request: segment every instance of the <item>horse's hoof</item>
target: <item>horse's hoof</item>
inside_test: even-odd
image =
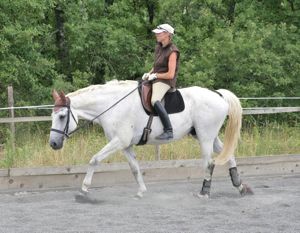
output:
[[[193,193],[193,196],[200,199],[209,199],[210,195],[208,193],[202,194],[199,192],[195,193]]]
[[[136,199],[142,199],[144,195],[144,194],[146,191],[146,189],[144,189],[139,191],[138,191],[134,197]]]
[[[140,199],[143,198],[143,193],[142,192],[138,192],[135,196],[136,199]]]
[[[252,195],[254,195],[254,193],[251,188],[247,185],[246,184],[242,184],[243,186],[242,190],[240,192],[241,196]]]
[[[140,200],[144,197],[141,195],[136,194],[136,195],[133,196],[133,199],[136,200]]]
[[[94,197],[88,192],[86,192],[80,191],[79,193],[75,195],[75,201],[79,203],[83,203],[98,204],[102,203],[104,201],[99,200]]]

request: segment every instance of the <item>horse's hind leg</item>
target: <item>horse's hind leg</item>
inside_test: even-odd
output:
[[[252,190],[251,189],[248,185],[244,184],[243,184],[237,169],[236,161],[234,156],[232,156],[228,162],[229,164],[229,172],[233,186],[238,189],[241,195],[243,196],[249,194],[253,194]],[[219,154],[222,150],[223,146],[223,144],[221,141],[217,136],[214,141],[214,146],[213,144],[214,152]]]
[[[145,185],[143,179],[139,166],[139,165],[134,152],[132,148],[132,146],[129,147],[123,150],[124,153],[128,161],[132,172],[139,186],[138,192],[136,195],[136,196],[141,198],[142,197],[144,192],[147,190]]]
[[[210,196],[210,192],[212,179],[212,176],[215,165],[214,164],[212,160],[207,166],[205,169],[205,174],[202,186],[200,193],[201,196],[208,197]]]
[[[210,196],[210,192],[212,179],[213,171],[215,166],[212,159],[211,160],[211,156],[213,149],[213,142],[212,140],[208,140],[206,141],[200,141],[201,145],[202,155],[203,159],[204,171],[204,178],[202,186],[200,193],[197,194],[198,197],[208,197]]]

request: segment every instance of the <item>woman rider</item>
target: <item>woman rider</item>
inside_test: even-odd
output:
[[[164,132],[155,139],[162,140],[167,140],[173,138],[173,131],[171,123],[168,115],[164,107],[161,102],[164,96],[169,89],[176,87],[176,81],[179,65],[179,51],[176,46],[172,42],[172,37],[174,34],[174,28],[168,24],[161,24],[155,29],[151,31],[155,33],[157,44],[155,50],[155,56],[154,63],[153,67],[149,73],[145,73],[142,78],[144,80],[148,80],[153,82],[151,103],[158,115],[162,123],[164,128]]]

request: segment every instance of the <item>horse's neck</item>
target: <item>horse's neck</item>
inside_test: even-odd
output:
[[[71,98],[71,104],[73,108],[76,112],[79,117],[88,120],[92,120],[95,116],[100,114],[116,103],[117,101],[121,99],[136,87],[129,85],[131,86],[123,86],[119,88],[110,88],[100,89],[96,91],[90,92],[84,92],[69,98]]]

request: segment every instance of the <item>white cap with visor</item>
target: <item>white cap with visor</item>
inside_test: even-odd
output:
[[[174,29],[171,25],[167,24],[160,24],[162,25],[158,25],[157,28],[156,28],[153,30],[151,31],[157,34],[158,33],[167,32],[171,34],[174,34]]]

